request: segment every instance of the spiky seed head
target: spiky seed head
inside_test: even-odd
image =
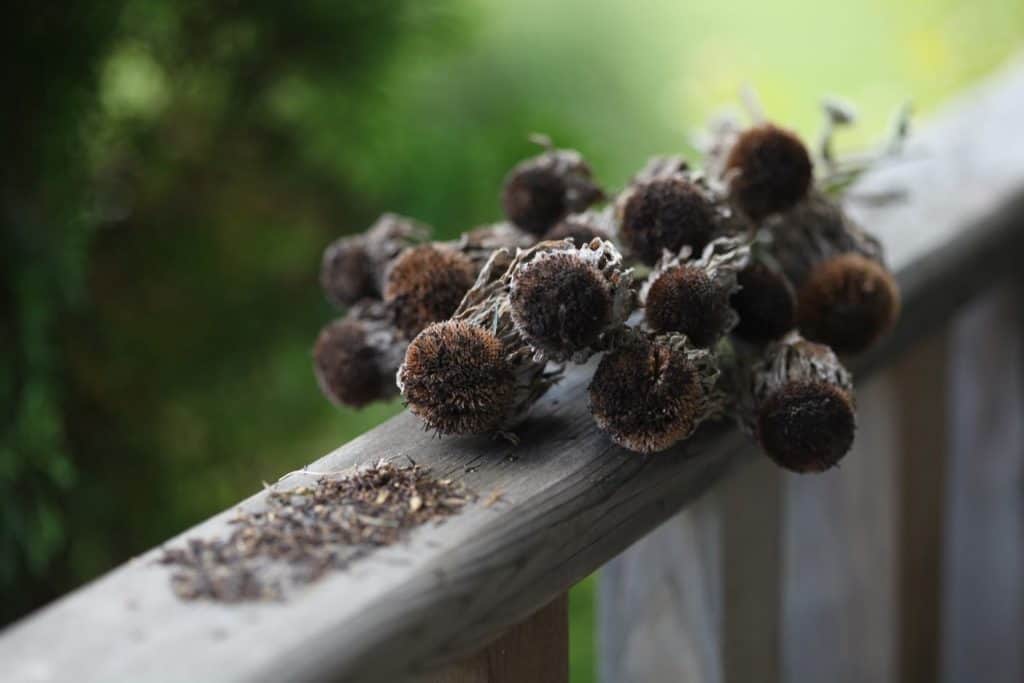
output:
[[[855,409],[850,395],[840,387],[824,381],[806,381],[784,384],[759,405],[756,425],[757,437],[764,451],[779,465],[794,472],[821,472],[837,464],[852,446],[856,429]]]
[[[729,309],[729,293],[717,287],[705,269],[693,263],[683,263],[662,271],[648,288],[645,303],[645,316],[647,324],[653,331],[661,333],[678,332],[686,335],[694,345],[704,348],[711,346],[724,334],[733,320],[733,316]]]
[[[620,210],[620,238],[636,257],[648,265],[654,265],[665,250],[675,253],[685,246],[691,246],[695,253],[699,253],[712,238],[716,228],[716,215],[712,203],[694,183],[677,176],[668,176],[635,185],[629,190]]]
[[[590,168],[577,153],[567,150],[552,150],[517,164],[505,178],[502,194],[502,204],[506,217],[521,229],[536,235],[542,235],[569,214],[582,211],[603,197],[603,191],[593,182]]]
[[[899,314],[900,302],[898,287],[892,275],[878,262],[855,253],[846,253],[822,262],[812,269],[809,276],[799,291],[797,311],[798,327],[805,338],[831,346],[838,353],[858,353],[867,349],[892,326]]]
[[[738,282],[741,288],[731,296],[730,303],[739,316],[739,323],[732,331],[738,338],[755,343],[763,343],[777,339],[796,327],[796,298],[792,288],[785,276],[762,261],[754,261],[738,273]]]
[[[511,312],[517,328],[532,345],[541,348],[556,348],[569,354],[593,345],[597,341],[613,316],[613,299],[610,285],[604,276],[595,266],[576,256],[573,250],[551,254],[527,263],[516,271],[510,293]]]
[[[557,240],[572,239],[575,246],[580,247],[589,243],[596,238],[609,241],[610,235],[585,216],[579,215],[571,215],[559,222],[544,235],[543,240]]]
[[[326,325],[317,336],[313,351],[314,373],[323,394],[334,404],[355,407],[360,407],[385,397],[388,393],[383,385],[377,362],[378,351],[367,343],[367,329],[359,322],[346,317]]]
[[[662,451],[690,435],[704,417],[704,390],[699,371],[682,349],[646,339],[616,348],[602,359],[589,386],[590,407],[598,427],[608,434],[614,442],[634,452],[647,453]]]
[[[329,302],[338,307],[348,307],[365,298],[377,296],[375,274],[362,235],[342,237],[328,245],[323,254],[320,273],[320,284]]]
[[[410,339],[431,323],[447,319],[453,314],[465,294],[474,283],[476,272],[472,261],[459,251],[427,244],[407,249],[392,264],[388,272],[384,296],[394,312],[396,326]]]
[[[411,342],[398,375],[399,386],[411,412],[423,420],[429,428],[441,434],[459,434],[482,433],[499,428],[511,409],[516,390],[514,374],[507,360],[502,341],[487,329],[464,321],[450,320],[429,325]]]
[[[726,174],[729,179],[730,193],[743,211],[753,220],[758,221],[769,215],[790,208],[808,194],[813,178],[813,167],[810,155],[805,145],[795,134],[771,124],[763,124],[745,130],[734,143],[726,159]]]

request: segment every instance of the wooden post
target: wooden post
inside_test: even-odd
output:
[[[479,652],[423,679],[424,683],[567,683],[569,676],[568,641],[568,593],[564,593],[523,622],[513,627]]]

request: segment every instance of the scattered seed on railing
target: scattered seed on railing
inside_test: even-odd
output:
[[[425,468],[415,465],[400,467],[382,461],[374,466],[340,476],[318,473],[316,483],[285,490],[269,489],[264,510],[252,512],[239,510],[227,538],[189,539],[183,547],[166,549],[159,562],[175,567],[171,580],[173,590],[182,600],[207,599],[225,602],[284,599],[290,587],[315,581],[331,569],[341,569],[376,547],[391,545],[401,539],[407,530],[431,521],[439,523],[475,499],[475,495],[455,481],[434,479]]]

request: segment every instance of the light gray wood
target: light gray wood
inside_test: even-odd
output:
[[[949,432],[947,415],[949,346],[946,334],[937,335],[912,349],[892,369],[896,395],[895,410],[898,420],[900,455],[896,462],[899,471],[898,478],[897,552],[899,609],[897,638],[898,642],[899,681],[937,681],[939,672],[942,601],[942,564],[945,533],[945,495]]]
[[[480,651],[437,672],[425,676],[420,683],[519,683],[527,681],[531,683],[569,683],[569,647],[568,594],[564,593],[521,623],[512,627]]]
[[[1019,282],[1007,284],[971,305],[956,322],[951,337],[951,364],[950,447],[947,531],[944,580],[943,680],[949,682],[983,680],[989,683],[1018,683],[1024,680],[1024,353],[1024,292]]]
[[[418,529],[402,544],[381,550],[277,605],[201,605],[181,603],[170,593],[166,571],[152,564],[158,551],[149,552],[0,633],[0,656],[6,679],[22,681],[160,681],[401,680],[463,657],[545,604],[680,510],[742,460],[744,439],[726,426],[711,426],[679,448],[658,457],[643,458],[614,447],[591,425],[584,395],[588,368],[577,371],[538,405],[534,418],[519,431],[522,441],[518,448],[480,438],[434,440],[411,417],[404,413],[313,464],[313,470],[340,470],[386,458],[403,461],[408,455],[442,475],[459,477],[483,496],[500,489],[504,501],[489,508],[474,506],[441,526]],[[921,138],[931,145],[929,161],[886,172],[913,192],[910,202],[888,214],[864,214],[869,226],[880,233],[888,246],[905,292],[906,316],[874,359],[876,366],[951,315],[957,306],[1011,267],[1021,243],[1020,216],[1024,214],[1024,149],[1011,144],[1024,117],[1024,68],[1017,68],[981,88],[937,120]],[[229,513],[224,513],[171,541],[223,532]],[[241,504],[259,506],[261,493]]]
[[[852,683],[896,681],[896,621],[895,492],[895,467],[900,458],[899,427],[896,405],[897,388],[892,373],[884,372],[857,387],[859,428],[854,448],[838,469],[813,477],[786,474],[784,507],[783,676],[784,681],[828,681]]]

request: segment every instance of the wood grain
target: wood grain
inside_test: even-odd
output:
[[[441,526],[417,529],[406,542],[379,551],[312,586],[283,604],[216,605],[183,603],[171,594],[166,570],[153,564],[159,550],[151,551],[0,633],[0,656],[6,681],[308,680],[396,681],[422,674],[471,653],[546,604],[694,500],[745,459],[745,440],[727,425],[710,425],[687,443],[657,457],[643,458],[614,447],[592,426],[584,394],[590,368],[580,368],[538,405],[533,418],[519,430],[519,448],[481,438],[435,440],[408,414],[401,415],[312,464],[315,470],[342,470],[387,458],[404,462],[408,455],[440,475],[459,478],[484,497],[500,489],[503,501],[489,508],[473,506]],[[883,236],[905,292],[905,318],[872,361],[877,367],[951,315],[958,306],[1014,266],[1024,213],[1024,148],[1012,145],[1024,113],[1024,68],[1017,67],[979,89],[934,122],[920,137],[930,147],[927,162],[891,169],[868,181],[905,186],[912,194],[908,203],[887,213],[864,212],[865,223]],[[223,533],[231,512],[225,512],[168,542]],[[262,493],[240,504],[260,507]]]

